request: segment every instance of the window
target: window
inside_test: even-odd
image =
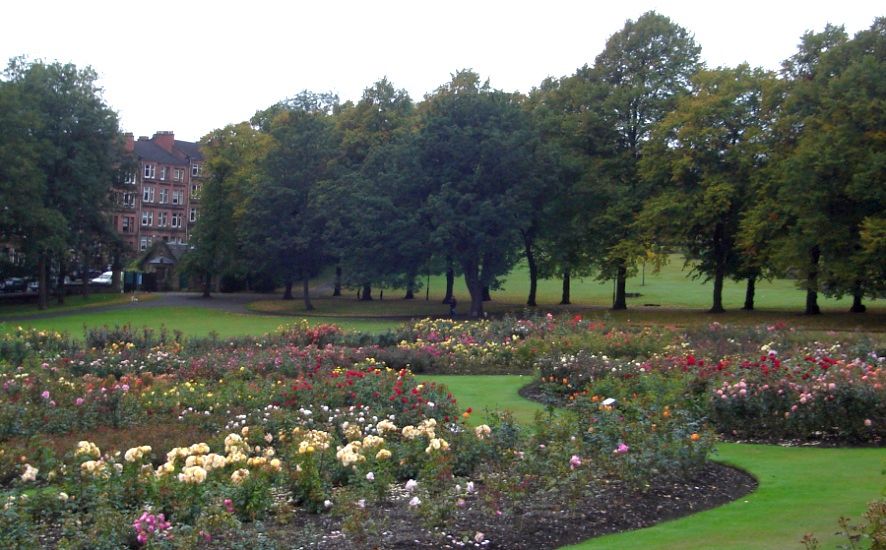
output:
[[[136,178],[135,173],[130,172],[126,172],[128,173],[124,174],[124,178],[123,183],[126,184],[135,184],[136,182]]]
[[[202,174],[202,165],[197,163],[192,163],[191,168],[191,175],[194,176],[201,176]]]
[[[144,177],[147,178],[151,179],[155,178],[155,165],[151,164],[145,164],[144,167]]]
[[[160,212],[158,215],[158,227],[165,227],[167,224],[167,219],[168,215],[167,212]]]
[[[163,165],[160,169],[160,175],[159,179],[164,182],[167,178],[167,167]]]
[[[140,250],[142,250],[143,251],[147,249],[149,243],[149,239],[143,236],[140,240]]]
[[[189,212],[189,221],[192,222],[196,222],[197,218],[197,208],[191,208]]]
[[[192,183],[190,187],[190,196],[194,199],[199,199],[200,189],[200,185],[196,183]]]
[[[172,204],[176,205],[180,205],[184,203],[183,196],[183,191],[181,190],[174,190],[172,194]]]
[[[162,204],[166,204],[168,201],[168,190],[166,189],[161,189],[159,195],[159,203]]]
[[[125,207],[135,207],[135,193],[129,192],[123,192],[122,195],[122,205]]]
[[[178,168],[174,169],[174,181],[177,182],[182,182],[184,179],[184,170],[182,169]]]
[[[142,215],[142,221],[141,225],[144,226],[152,226],[153,224],[153,212],[143,212]]]
[[[154,203],[155,191],[154,187],[150,186],[145,186],[143,190],[143,202]]]
[[[121,218],[122,224],[122,233],[130,233],[134,232],[134,225],[135,218],[131,216],[124,216]]]
[[[178,212],[173,212],[172,215],[171,223],[171,227],[175,228],[179,228],[182,227],[182,214]]]

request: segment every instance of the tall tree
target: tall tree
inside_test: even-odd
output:
[[[291,299],[293,282],[301,280],[303,298],[306,310],[313,310],[309,292],[309,279],[318,275],[328,260],[329,255],[323,236],[324,222],[316,200],[318,182],[325,177],[328,164],[334,153],[331,116],[338,99],[330,94],[314,94],[306,91],[285,102],[271,118],[268,128],[272,142],[261,164],[261,175],[251,190],[248,212],[244,218],[243,238],[246,252],[251,261],[276,274],[285,284],[284,299]]]
[[[626,278],[636,267],[637,260],[646,252],[638,245],[633,227],[634,219],[651,190],[639,177],[638,165],[652,129],[675,105],[677,100],[688,93],[690,78],[699,68],[700,49],[689,32],[662,15],[650,11],[634,21],[628,20],[623,29],[610,37],[603,52],[596,57],[594,69],[597,77],[609,87],[608,97],[600,104],[601,115],[615,131],[614,156],[597,165],[605,177],[596,178],[597,195],[607,205],[600,218],[601,245],[607,256],[601,265],[601,278],[616,278],[616,290],[613,309],[626,309]]]
[[[196,225],[191,241],[192,250],[185,258],[185,269],[201,276],[203,283],[203,296],[209,298],[211,294],[213,277],[217,278],[227,272],[245,271],[245,261],[237,242],[242,229],[239,224],[246,211],[247,198],[259,175],[262,160],[266,154],[269,144],[268,137],[246,121],[213,131],[201,139],[201,147],[205,157],[205,167],[209,175],[201,194],[201,212],[200,223]]]
[[[123,152],[116,114],[106,104],[96,83],[97,75],[91,68],[79,69],[73,64],[30,62],[20,58],[11,60],[0,82],[0,121],[4,131],[0,141],[0,189],[2,197],[9,197],[0,216],[0,236],[15,241],[36,264],[40,283],[39,306],[44,309],[47,304],[47,268],[53,257],[63,254],[78,241],[87,238],[93,241],[110,234],[108,212],[110,187]]]
[[[470,71],[461,71],[426,100],[418,136],[418,149],[422,170],[432,190],[426,203],[426,212],[434,227],[433,238],[442,251],[448,252],[461,267],[471,298],[470,316],[483,316],[483,290],[512,268],[518,257],[519,231],[533,205],[520,200],[514,190],[531,176],[534,138],[528,115],[521,107],[519,97],[492,89],[487,82],[481,83],[478,75]]]
[[[750,207],[752,183],[765,152],[765,131],[760,124],[763,119],[760,115],[768,85],[774,81],[773,75],[741,65],[734,69],[702,70],[693,76],[694,93],[679,99],[675,108],[656,127],[639,165],[641,175],[658,192],[646,202],[637,224],[661,244],[682,246],[695,274],[713,281],[713,302],[710,313],[724,312],[722,299],[723,285],[727,276],[738,274],[742,266],[736,242],[741,216]]]

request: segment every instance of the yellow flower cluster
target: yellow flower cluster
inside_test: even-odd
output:
[[[75,456],[90,456],[95,458],[99,458],[101,456],[101,452],[98,446],[91,442],[87,441],[80,441],[77,445],[75,452]]]
[[[399,430],[397,426],[391,421],[387,419],[385,419],[377,423],[376,428],[379,434],[384,435],[389,432],[398,432]]]
[[[359,462],[365,461],[365,457],[360,453],[362,445],[361,441],[352,441],[343,447],[338,447],[336,458],[346,467],[355,465]]]
[[[476,437],[481,440],[486,439],[491,433],[491,428],[487,425],[484,424],[477,426],[474,430]]]
[[[250,471],[244,468],[241,468],[234,471],[231,475],[231,479],[232,483],[239,485],[246,479],[250,476]]]
[[[110,477],[110,470],[107,463],[103,460],[90,460],[81,464],[81,475],[88,475],[97,478],[106,478]]]
[[[437,450],[441,451],[445,451],[449,449],[449,446],[447,442],[441,438],[434,437],[430,439],[429,444],[425,451],[425,452],[429,454]]]
[[[341,427],[343,432],[345,436],[348,440],[358,440],[362,438],[363,434],[361,429],[359,425],[350,423],[348,422],[344,422]]]
[[[196,466],[186,466],[178,476],[178,480],[181,482],[191,484],[201,484],[207,478],[207,472],[203,467],[194,465]]]
[[[319,450],[321,451],[329,448],[331,437],[329,433],[318,430],[310,430],[303,435],[303,440],[299,443],[298,454],[309,454]],[[297,428],[292,431],[294,436],[300,435],[301,430]]]
[[[401,433],[404,438],[411,440],[422,435],[432,440],[435,436],[436,420],[433,418],[428,418],[420,423],[418,427],[408,425],[403,428]]]
[[[151,453],[152,449],[151,447],[146,445],[128,449],[124,455],[124,459],[128,462],[134,462],[139,461],[147,454]]]
[[[210,453],[205,455],[192,455],[187,457],[185,463],[185,468],[196,466],[200,466],[208,472],[214,469],[220,469],[225,467],[227,463],[226,459],[224,456],[214,453]]]

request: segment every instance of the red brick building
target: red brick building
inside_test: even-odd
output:
[[[173,131],[156,132],[152,138],[142,137],[135,140],[132,134],[125,134],[127,150],[132,153],[137,163],[137,170],[127,175],[122,185],[115,189],[116,203],[113,220],[115,228],[134,254],[147,250],[155,242],[161,241],[170,243],[185,244],[189,242],[192,229],[199,217],[199,197],[203,181],[203,158],[196,143],[175,140]]]

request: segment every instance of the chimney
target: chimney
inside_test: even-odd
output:
[[[167,152],[171,154],[174,146],[174,133],[171,131],[157,131],[152,138],[152,141]]]
[[[124,148],[126,152],[130,153],[134,151],[134,133],[128,132],[123,134],[124,140]]]

